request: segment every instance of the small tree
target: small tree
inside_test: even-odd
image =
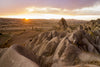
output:
[[[1,33],[0,33],[1,36],[3,34]]]

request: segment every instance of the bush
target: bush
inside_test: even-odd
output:
[[[0,33],[1,36],[3,34],[1,33]]]

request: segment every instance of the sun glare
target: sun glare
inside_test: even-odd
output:
[[[50,14],[38,14],[32,13],[34,14],[25,14],[12,16],[3,16],[1,17],[12,18],[24,18],[25,21],[29,21],[29,19],[59,19],[63,17],[63,18],[68,19],[72,19],[85,20],[91,20],[91,17],[93,19],[97,19],[97,17],[100,17],[100,16],[96,15],[92,16],[93,15],[84,15],[86,16],[82,15],[73,16],[69,15],[64,15]]]
[[[25,22],[26,21],[30,20],[28,18],[24,18]]]

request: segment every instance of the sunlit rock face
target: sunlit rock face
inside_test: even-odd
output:
[[[36,60],[34,56],[30,50],[28,50],[25,48],[19,45],[14,45],[12,46],[5,51],[7,52],[4,53],[0,59],[0,67],[39,67],[34,61]]]
[[[5,53],[8,48],[0,48],[0,59],[4,53]]]

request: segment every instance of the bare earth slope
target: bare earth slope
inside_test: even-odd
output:
[[[32,39],[34,35],[38,34],[38,32],[34,31],[25,31],[25,32],[15,35],[10,39],[6,45],[11,45],[15,44],[24,45],[26,43],[24,42]]]

